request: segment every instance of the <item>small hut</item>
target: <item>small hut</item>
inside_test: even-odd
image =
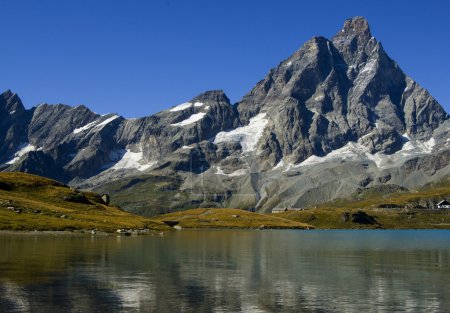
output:
[[[437,205],[437,208],[440,209],[450,209],[450,202],[446,200],[444,200],[440,201]]]
[[[272,214],[278,213],[282,213],[287,211],[287,208],[273,208],[271,212],[272,212]]]

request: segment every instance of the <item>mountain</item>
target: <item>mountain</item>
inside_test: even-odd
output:
[[[331,40],[321,37],[315,37],[310,40],[299,50],[273,70],[240,102],[237,108],[243,121],[248,121],[250,117],[264,111],[274,123],[271,127],[273,142],[279,145],[283,155],[290,155],[289,159],[294,163],[300,162],[312,155],[323,156],[351,141],[362,139],[361,143],[372,153],[380,152],[392,153],[400,149],[403,143],[403,133],[413,139],[427,140],[431,138],[433,131],[449,117],[437,102],[426,91],[405,75],[395,62],[388,57],[381,44],[371,34],[367,21],[362,18],[354,18],[346,21],[342,30]]]
[[[26,111],[18,96],[9,91],[0,95],[0,170],[29,172],[61,180],[73,186],[111,193],[113,201],[132,211],[149,215],[174,209],[212,206],[250,208],[265,212],[276,206],[304,207],[348,196],[358,189],[379,186],[413,188],[448,176],[450,172],[450,118],[443,108],[427,91],[406,75],[387,54],[380,42],[372,36],[368,22],[362,16],[346,20],[342,29],[330,40],[323,37],[314,37],[267,74],[239,103],[232,105],[223,91],[208,91],[187,102],[148,117],[128,120],[115,114],[99,115],[82,106],[74,107],[44,104]]]

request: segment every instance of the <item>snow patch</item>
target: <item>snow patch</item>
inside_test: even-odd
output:
[[[329,54],[332,55],[330,44],[329,40],[328,42],[327,40],[327,46]]]
[[[188,118],[178,123],[171,124],[169,125],[177,127],[182,126],[189,125],[197,122],[201,120],[206,114],[205,112],[201,112],[199,113],[193,114]]]
[[[288,172],[292,169],[297,168],[301,166],[301,163],[299,164],[288,163],[285,167],[286,168],[282,171],[284,172]]]
[[[17,110],[14,110],[8,113],[11,115],[13,115],[16,111]]]
[[[435,144],[435,140],[432,136],[429,140],[423,143],[425,148],[426,148],[428,153],[432,152],[433,149],[436,143]]]
[[[214,144],[233,141],[241,143],[242,150],[244,153],[255,150],[256,145],[261,137],[266,126],[269,120],[266,117],[266,113],[261,113],[256,116],[250,119],[249,124],[245,126],[239,127],[231,131],[225,132],[221,132],[217,134],[214,140]]]
[[[192,105],[192,103],[188,102],[184,103],[183,103],[174,107],[175,108],[170,109],[170,112],[174,112],[181,111],[185,110],[191,107]]]
[[[284,167],[284,161],[283,159],[279,161],[278,164],[276,164],[273,168],[273,170],[276,170]]]
[[[96,125],[98,122],[99,121],[94,121],[90,123],[89,123],[82,127],[78,128],[77,128],[72,132],[75,134],[77,134],[81,132],[89,129]]]
[[[242,176],[247,174],[247,170],[245,169],[241,169],[237,170],[227,175],[230,177]]]
[[[231,173],[227,174],[218,166],[217,165],[216,171],[216,175],[222,175],[230,177],[234,177],[246,175],[248,173],[246,169],[239,169]]]
[[[322,157],[314,155],[311,156],[299,164],[288,164],[286,167],[285,172],[295,168],[314,165],[330,161],[343,160],[369,160],[375,163],[378,168],[388,168],[397,165],[401,162],[406,161],[409,157],[420,154],[427,154],[431,153],[435,144],[435,138],[430,138],[427,142],[417,141],[408,141],[403,145],[402,149],[390,155],[388,155],[379,152],[374,154],[370,153],[369,149],[360,143],[353,142],[349,142],[341,148],[335,150]]]
[[[299,164],[294,165],[290,164],[288,168],[293,168],[313,165],[329,161],[338,159],[343,160],[355,160],[363,156],[370,154],[368,148],[358,143],[353,142],[349,142],[343,147],[333,151],[322,157],[314,155],[311,156]]]
[[[218,165],[216,169],[216,174],[219,175],[228,175],[224,172],[223,171]]]
[[[182,146],[182,149],[193,149],[193,147],[189,146]]]
[[[194,107],[200,107],[204,105],[204,103],[200,102],[195,102],[194,105]]]
[[[74,129],[73,133],[76,134],[88,130],[92,128],[96,128],[101,129],[106,125],[119,117],[118,115],[114,115],[102,121],[98,120],[96,120],[83,126],[79,128]],[[102,115],[103,118],[105,116],[109,114],[107,114],[106,115]]]
[[[14,157],[9,161],[5,163],[9,165],[16,163],[23,155],[24,155],[30,152],[31,151],[36,151],[36,147],[28,143],[24,143],[19,146],[17,151],[15,152]]]
[[[125,150],[121,150],[110,152],[110,160],[118,162],[111,168],[115,170],[126,169],[137,169],[138,171],[142,171],[146,170],[156,164],[158,162],[145,162],[142,151],[138,152],[133,152],[129,149]]]
[[[113,116],[103,121],[94,127],[96,128],[100,128],[100,129],[104,127],[106,125],[119,117],[118,115],[113,115]]]

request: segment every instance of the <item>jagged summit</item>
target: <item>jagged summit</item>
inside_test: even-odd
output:
[[[11,90],[9,89],[7,89],[7,90],[0,94],[0,96],[4,98],[8,98],[12,96],[13,94]]]
[[[343,27],[331,40],[333,44],[339,51],[342,55],[345,62],[353,67],[355,67],[365,62],[369,59],[370,55],[377,51],[384,53],[381,43],[379,42],[372,36],[368,22],[364,17],[355,17],[346,20]]]
[[[12,115],[12,114],[21,113],[25,110],[21,100],[17,94],[12,92],[9,88],[8,90],[7,90],[1,94],[0,95],[0,109],[3,109],[2,108]]]
[[[229,98],[228,98],[223,90],[211,90],[203,93],[199,95],[192,99],[192,101],[200,101],[198,102],[205,101],[209,101],[226,102],[230,102]]]
[[[371,37],[370,27],[368,22],[365,18],[361,16],[357,16],[357,17],[350,18],[345,21],[342,30],[340,31],[341,35],[342,33],[347,35],[352,34],[358,34]]]

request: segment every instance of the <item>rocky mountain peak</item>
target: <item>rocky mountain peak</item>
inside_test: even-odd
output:
[[[207,91],[199,95],[193,99],[191,100],[194,102],[196,101],[201,102],[206,102],[210,101],[217,102],[223,102],[230,103],[229,99],[226,95],[223,90],[210,90],[212,91]]]
[[[3,92],[0,96],[0,111],[5,111],[10,115],[14,115],[22,113],[26,110],[25,109],[19,96],[8,89],[7,91]]]
[[[374,51],[375,51],[377,46],[381,47],[377,40],[372,36],[368,22],[364,17],[355,17],[345,20],[343,28],[331,39],[334,45],[342,55],[347,64],[356,65],[366,62],[369,55]]]
[[[368,36],[369,38],[372,36],[370,31],[370,27],[368,22],[364,17],[358,16],[356,17],[350,18],[345,21],[342,29],[339,34],[352,35],[356,35],[354,34]]]
[[[0,95],[1,97],[6,99],[11,97],[13,94],[11,90],[9,89],[5,91]]]
[[[429,140],[433,132],[448,116],[437,102],[419,86],[407,87],[407,77],[393,60],[387,55],[382,46],[372,35],[367,20],[361,16],[345,20],[343,29],[330,41],[323,37],[314,37],[305,43],[303,47],[269,73],[237,106],[240,120],[245,123],[262,111],[268,112],[273,126],[274,141],[280,148],[284,156],[288,156],[292,162],[300,162],[313,155],[322,156],[364,136],[378,143],[372,148],[372,152],[391,153],[400,149],[403,143],[402,135],[406,132],[414,139]],[[374,129],[385,128],[380,132]],[[290,131],[286,133],[286,126]]]

